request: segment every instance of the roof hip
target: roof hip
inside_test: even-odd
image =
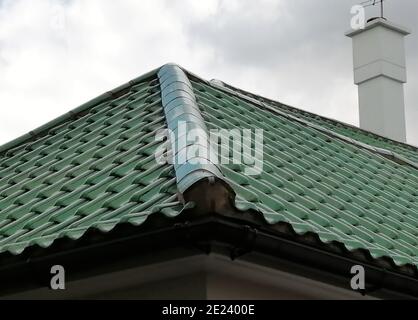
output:
[[[171,141],[172,159],[174,166],[176,175],[178,191],[183,194],[189,187],[200,180],[207,178],[217,178],[226,182],[220,169],[213,160],[212,155],[217,155],[210,144],[209,132],[196,102],[196,98],[189,80],[186,74],[178,65],[172,64],[166,64],[160,68],[158,74],[161,90],[162,103],[167,124],[170,134],[170,139],[175,138]],[[193,141],[188,140],[193,134],[194,138]],[[202,147],[205,148],[205,152],[201,154]],[[194,151],[199,149],[199,153]]]

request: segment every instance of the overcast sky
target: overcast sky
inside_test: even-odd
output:
[[[350,8],[362,0],[155,0],[149,1],[125,0],[0,0],[0,145],[39,126],[93,98],[167,62],[174,62],[207,79],[217,78],[240,88],[322,115],[358,125],[357,89],[353,82],[351,40],[343,35],[350,28]],[[408,77],[408,83],[405,87],[408,142],[418,146],[418,0],[387,0],[386,16],[394,22],[408,27],[413,33],[406,40]],[[368,16],[378,13],[377,8],[369,8]]]

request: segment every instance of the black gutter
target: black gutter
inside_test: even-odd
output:
[[[103,234],[97,231],[91,231],[89,236],[76,241],[65,239],[58,241],[47,249],[31,248],[20,255],[6,258],[1,255],[0,266],[0,296],[48,286],[50,278],[50,267],[55,264],[65,265],[67,281],[82,279],[135,266],[156,262],[151,260],[160,252],[174,252],[174,249],[179,249],[176,254],[185,256],[211,252],[220,248],[233,259],[250,257],[255,252],[278,259],[277,268],[309,278],[341,287],[350,290],[350,270],[353,265],[360,264],[365,268],[367,290],[363,294],[373,293],[375,297],[397,299],[418,299],[418,279],[376,266],[371,262],[359,261],[350,257],[334,253],[298,242],[283,235],[249,224],[245,224],[241,221],[218,215],[207,215],[189,220],[185,214],[181,219],[170,219],[157,214],[152,216],[140,227],[124,225],[119,226],[109,233]]]

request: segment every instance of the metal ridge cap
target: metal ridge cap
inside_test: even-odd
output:
[[[62,115],[40,126],[33,130],[28,133],[22,135],[0,146],[0,157],[2,156],[1,154],[20,145],[21,144],[41,134],[47,130],[56,126],[70,119],[76,115],[88,109],[105,101],[110,98],[117,93],[130,87],[156,74],[160,68],[156,68],[119,86],[112,90],[106,92],[69,111]]]
[[[160,82],[162,103],[167,125],[174,133],[184,128],[188,132],[191,124],[200,129],[199,136],[199,143],[195,142],[179,152],[173,152],[173,159],[178,191],[183,193],[200,180],[208,178],[218,178],[226,182],[220,168],[210,160],[211,155],[216,155],[210,144],[209,133],[199,108],[196,101],[196,97],[193,91],[192,86],[184,69],[176,64],[169,63],[162,66],[158,72],[158,77]],[[187,151],[189,147],[195,146],[199,148],[201,138],[206,141],[207,151],[207,156],[197,155],[189,155]],[[171,146],[177,147],[179,138],[185,136],[178,133],[174,141],[171,141]],[[183,120],[185,127],[178,127]],[[191,116],[193,120],[190,122]]]

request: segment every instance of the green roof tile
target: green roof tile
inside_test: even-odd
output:
[[[173,218],[194,204],[189,203],[184,206],[178,199],[177,171],[173,165],[160,165],[155,161],[154,152],[163,143],[155,140],[157,130],[167,128],[165,108],[177,90],[187,92],[189,101],[196,103],[207,129],[260,128],[264,130],[264,156],[263,171],[257,176],[244,175],[243,166],[236,164],[224,164],[217,166],[225,180],[236,194],[235,205],[238,210],[261,213],[269,224],[288,223],[297,234],[315,233],[323,243],[339,242],[349,250],[365,249],[373,258],[390,257],[398,265],[408,264],[418,266],[418,167],[418,152],[416,148],[380,137],[356,128],[272,101],[217,82],[207,82],[187,72],[183,83],[163,84],[161,92],[158,70],[154,71],[95,99],[72,112],[0,148],[0,252],[8,251],[17,254],[34,244],[47,248],[56,239],[64,237],[79,239],[90,227],[106,232],[120,223],[142,224],[150,214],[159,212]],[[207,175],[190,175],[187,186]],[[175,72],[176,77],[183,77],[180,69]],[[183,104],[185,114],[191,110]]]
[[[376,258],[385,256],[390,257],[399,265],[407,263],[418,265],[418,248],[417,244],[418,220],[418,169],[407,164],[399,164],[376,153],[328,135],[309,126],[263,108],[263,104],[257,104],[243,98],[245,93],[209,84],[195,78],[192,82],[199,105],[209,129],[222,128],[264,128],[264,171],[257,177],[246,176],[242,168],[227,164],[221,168],[237,195],[237,206],[242,209],[255,208],[263,214],[269,223],[289,222],[297,233],[315,232],[323,242],[337,241],[345,245],[349,250],[366,249]],[[376,139],[372,134],[300,111],[264,99],[263,103],[304,119],[372,145],[386,148],[403,155],[413,161],[418,160],[418,151],[413,147],[382,138]],[[250,96],[259,102],[263,98]]]
[[[154,152],[161,142],[155,142],[154,135],[156,130],[165,128],[165,118],[163,112],[158,78],[156,74],[136,84],[132,84],[119,96],[107,99],[47,129],[42,136],[31,141],[24,141],[4,151],[0,159],[0,251],[8,250],[14,253],[20,253],[25,247],[35,244],[45,247],[51,244],[56,238],[67,237],[74,239],[81,237],[89,228],[96,228],[102,231],[108,231],[121,222],[141,224],[151,212],[160,211],[172,216],[180,212],[182,205],[178,202],[174,171],[171,165],[162,166],[155,163]]]

